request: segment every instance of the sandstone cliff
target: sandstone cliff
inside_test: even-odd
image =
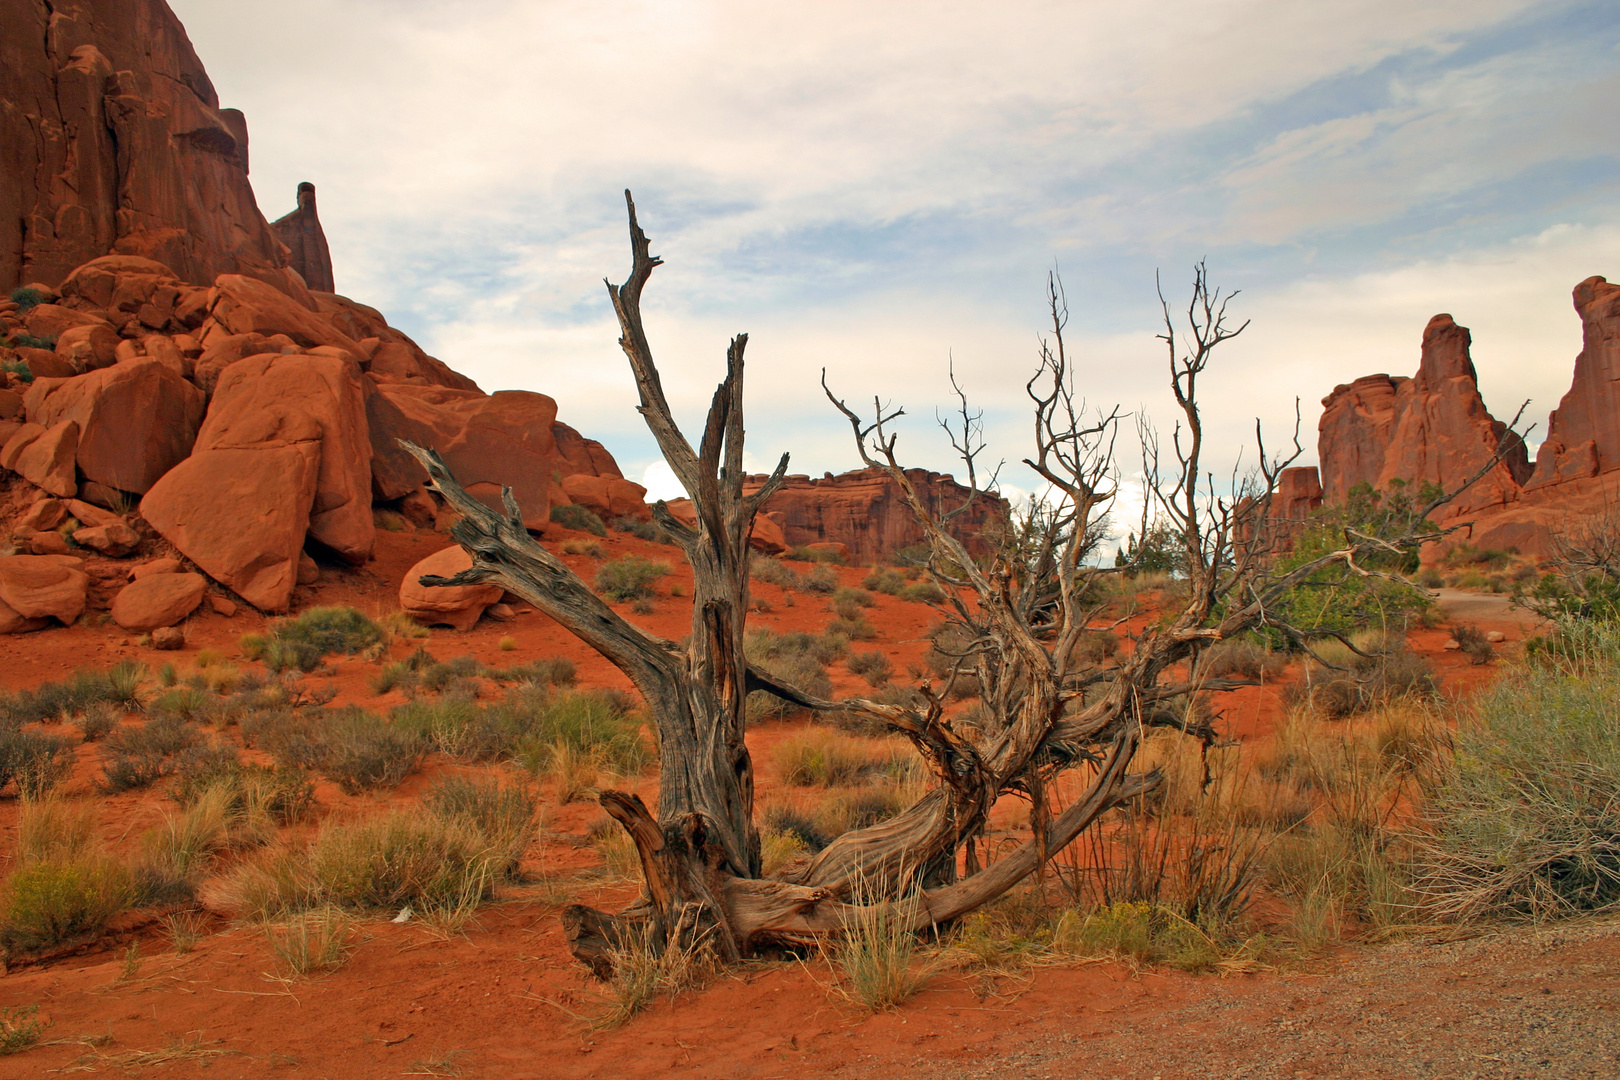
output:
[[[289,264],[312,290],[335,292],[333,269],[328,245],[317,214],[314,184],[306,181],[297,186],[297,209],[271,223],[273,229],[288,250]]]

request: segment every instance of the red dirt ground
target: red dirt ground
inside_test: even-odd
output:
[[[700,1077],[888,1076],[913,1067],[930,1076],[1517,1075],[1384,1066],[1357,1072],[1351,1058],[1299,1058],[1280,1030],[1253,1023],[1253,1042],[1218,1058],[1236,1016],[1286,1014],[1304,987],[1342,982],[1346,1003],[1366,997],[1354,974],[1383,954],[1350,954],[1303,972],[1216,980],[1095,963],[1041,969],[1025,980],[945,973],[899,1011],[867,1017],[832,995],[826,964],[755,964],[654,1008],[617,1030],[592,1033],[574,1017],[592,1009],[599,988],[566,953],[549,885],[508,887],[464,935],[441,938],[416,925],[367,920],[352,960],[331,975],[283,980],[261,931],[214,916],[215,930],[186,955],[175,954],[155,920],[132,916],[96,946],[46,964],[18,966],[0,978],[0,1008],[37,1004],[49,1024],[45,1045],[0,1061],[0,1078],[44,1076],[49,1070],[151,1068],[163,1077],[395,1077],[406,1074],[511,1077]],[[203,612],[187,623],[187,650],[163,655],[138,646],[118,627],[87,617],[76,627],[3,640],[0,685],[14,689],[127,657],[184,667],[207,647],[241,663],[238,638],[266,621],[247,609],[230,619]],[[526,609],[507,623],[485,620],[465,635],[436,629],[426,646],[441,660],[466,653],[497,667],[554,654],[576,661],[582,685],[628,687],[618,672],[539,613]],[[359,570],[329,569],[296,603],[346,603],[377,615],[397,608],[397,585],[414,561],[448,544],[442,533],[409,530],[380,533],[378,559]],[[600,863],[585,834],[604,815],[595,805],[548,801],[523,869],[533,875],[586,871]],[[159,793],[93,794],[98,751],[86,746],[65,794],[97,798],[109,846],[123,850],[171,804]],[[880,595],[870,617],[888,654],[899,677],[921,659],[935,615],[924,606]],[[413,798],[439,774],[459,768],[436,755],[423,771],[386,796],[349,797],[325,782],[317,787],[318,815],[369,813]],[[754,592],[769,605],[751,625],[820,631],[830,619],[827,602],[757,583]],[[1232,736],[1264,737],[1282,713],[1279,685],[1239,690],[1221,702]],[[1414,633],[1412,645],[1432,662],[1448,693],[1465,693],[1492,675],[1443,647],[1444,629]],[[348,658],[310,677],[338,688],[337,702],[384,709],[404,698],[373,695],[367,684],[377,665]],[[690,575],[674,550],[615,534],[600,542],[611,556],[632,552],[672,562],[671,583],[690,593]],[[750,732],[763,797],[778,789],[768,748],[802,725],[777,723]],[[1620,949],[1611,928],[1577,950],[1589,967],[1597,962],[1611,1002]],[[666,594],[652,615],[629,617],[673,639],[687,632],[689,604]],[[1535,958],[1501,963],[1503,986],[1525,984],[1576,944],[1555,942]],[[633,898],[634,886],[594,882],[587,876],[572,884],[569,899],[611,908]],[[1352,1044],[1362,1030],[1358,1006],[1318,1017],[1317,1037]],[[1448,966],[1419,967],[1402,984],[1412,996],[1429,991],[1444,1014]],[[15,846],[17,802],[0,801],[5,873]],[[1139,1057],[1116,1058],[1108,1040],[1122,1030],[1140,1030]],[[1565,974],[1535,984],[1564,1000],[1590,981]],[[1473,620],[1518,640],[1524,631],[1512,617]],[[119,978],[131,942],[142,956],[135,978]],[[833,676],[840,693],[865,686],[839,666]],[[567,556],[587,576],[596,563],[587,556]],[[656,780],[648,775],[634,785],[651,799]],[[158,1054],[141,1063],[119,1058],[134,1050]],[[849,567],[840,577],[856,584],[866,571]],[[411,652],[417,642],[395,642],[395,655]],[[1162,1020],[1183,1017],[1167,1036]]]

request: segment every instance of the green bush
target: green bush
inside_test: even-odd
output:
[[[482,831],[462,820],[449,820],[423,812],[399,811],[353,823],[330,824],[323,827],[307,854],[316,898],[339,906],[364,910],[395,910],[408,906],[423,913],[454,908],[488,898],[507,861],[510,851],[499,850]]]
[[[34,381],[34,375],[25,360],[0,360],[0,372],[14,374],[24,383],[30,383]]]
[[[884,686],[893,675],[891,662],[886,654],[878,650],[865,652],[853,652],[845,663],[851,672],[862,677],[872,687]]]
[[[637,556],[629,555],[607,562],[599,569],[595,581],[596,589],[613,600],[622,602],[653,596],[655,583],[670,572],[670,566]]]
[[[198,742],[199,737],[195,727],[176,715],[156,716],[138,726],[120,728],[102,741],[103,788],[114,793],[148,786],[173,771],[172,757]]]
[[[239,643],[249,660],[262,660],[271,671],[297,670],[306,672],[314,670],[325,656],[332,653],[355,654],[380,645],[384,639],[384,631],[374,621],[355,608],[330,606],[312,608],[296,616],[274,622],[266,633],[245,635]]]
[[[878,635],[876,628],[862,615],[851,617],[841,615],[828,625],[826,635],[834,637],[839,637],[852,641],[868,641],[876,639]]]
[[[1588,665],[1582,670],[1535,666],[1512,672],[1473,699],[1474,721],[1458,727],[1450,764],[1429,791],[1423,813],[1430,825],[1422,849],[1419,888],[1441,915],[1464,919],[1496,916],[1542,918],[1620,908],[1620,662],[1620,632],[1605,627],[1586,639]]]
[[[832,565],[825,563],[819,563],[801,577],[800,588],[806,592],[827,595],[835,594],[840,586],[840,580]]]
[[[39,290],[24,286],[15,289],[11,292],[9,298],[18,305],[18,313],[20,314],[44,302],[44,296]]]
[[[36,348],[46,350],[53,350],[56,342],[56,336],[48,335],[41,337],[28,334],[16,334],[11,339],[11,345],[15,348]]]
[[[878,567],[870,571],[862,582],[864,588],[876,592],[897,596],[910,584],[905,576],[895,569]]]
[[[908,602],[932,604],[942,603],[946,598],[946,593],[941,587],[931,582],[924,581],[907,585],[897,593],[899,598]]]
[[[171,796],[183,807],[190,808],[209,790],[223,790],[228,809],[234,813],[263,813],[279,824],[286,825],[302,820],[314,803],[313,785],[305,769],[281,765],[269,766],[242,762],[236,751],[226,743],[206,747],[192,747],[178,756],[174,764],[175,786]]]
[[[667,544],[674,542],[670,536],[652,522],[633,517],[621,516],[613,520],[612,527],[615,531],[623,532],[648,542]]]
[[[130,896],[128,876],[119,865],[104,859],[44,860],[14,871],[0,892],[0,945],[9,954],[40,951],[102,932],[117,914],[126,908]]]
[[[1357,635],[1351,640],[1362,653],[1358,654],[1334,639],[1313,644],[1314,651],[1333,666],[1328,667],[1313,660],[1307,664],[1306,679],[1289,685],[1284,696],[1288,704],[1309,706],[1325,717],[1336,719],[1357,715],[1404,699],[1432,699],[1439,691],[1428,662],[1407,647],[1404,637],[1367,631]]]
[[[822,698],[831,697],[833,687],[825,666],[847,653],[848,640],[801,632],[780,634],[764,629],[748,632],[745,641],[745,650],[749,663],[811,695]],[[765,691],[754,691],[749,696],[747,706],[749,721],[756,722],[784,718],[802,711],[799,706]]]
[[[0,1057],[21,1052],[35,1045],[43,1033],[48,1022],[37,1020],[38,1004],[32,1005],[0,1008]]]
[[[576,504],[565,504],[551,507],[549,514],[549,520],[566,528],[578,531],[585,531],[599,537],[605,537],[607,533],[606,526],[598,515],[586,508]]]
[[[816,549],[806,545],[792,547],[785,557],[796,561],[844,565],[846,561],[843,555],[835,549]]]
[[[750,569],[751,578],[784,589],[802,589],[802,579],[796,570],[779,560],[758,554],[751,556]]]

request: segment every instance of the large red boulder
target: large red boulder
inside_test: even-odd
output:
[[[631,517],[644,520],[650,518],[650,508],[645,501],[646,488],[620,477],[576,474],[564,477],[559,484],[571,502],[589,509],[607,521],[622,517]]]
[[[611,453],[597,440],[586,438],[567,424],[558,422],[553,424],[553,435],[560,474],[566,476],[578,474],[622,478],[622,473]]]
[[[26,620],[56,619],[65,624],[72,624],[84,612],[89,581],[82,559],[59,555],[13,555],[0,558],[0,603],[16,616]]]
[[[195,573],[170,573],[145,576],[124,587],[113,600],[110,611],[113,621],[125,629],[135,632],[148,632],[157,628],[176,625],[198,607],[206,593],[207,579]]]
[[[140,502],[140,513],[152,526],[213,579],[230,588],[263,612],[281,612],[289,608],[320,469],[320,444],[317,439],[294,442],[269,442],[243,447],[199,450],[160,479]]]
[[[419,579],[426,575],[449,577],[472,566],[471,556],[458,545],[442,550],[418,562],[405,576],[400,588],[400,607],[414,620],[424,625],[445,625],[464,631],[472,627],[488,607],[500,602],[504,590],[498,585],[450,586],[424,586]]]
[[[79,436],[79,426],[73,419],[65,419],[46,428],[36,436],[19,444],[27,430],[36,425],[27,425],[12,438],[0,453],[10,468],[41,489],[58,496],[74,496],[77,492],[75,457]]]
[[[143,494],[162,476],[190,453],[204,415],[204,395],[170,367],[154,359],[138,359],[65,380],[40,380],[26,397],[30,419],[48,426],[72,419],[80,428],[75,457],[77,466],[86,478],[118,490]]]
[[[198,451],[310,444],[318,470],[317,487],[309,512],[308,537],[356,565],[371,556],[376,534],[371,508],[371,445],[360,373],[355,363],[332,356],[257,354],[232,365],[222,375],[196,442]]]
[[[511,485],[528,527],[542,530],[549,519],[549,486],[555,462],[555,446],[552,433],[557,403],[547,396],[526,391],[501,391],[491,395],[445,387],[383,382],[378,388],[394,408],[389,413],[391,427],[374,428],[371,434],[380,451],[393,445],[393,440],[403,438],[439,452],[458,481],[468,492],[495,509],[501,509],[501,485]]]
[[[227,274],[217,278],[211,318],[233,335],[257,333],[267,336],[284,334],[302,347],[336,346],[352,354],[358,362],[361,353],[357,344],[311,306],[306,306],[281,290],[254,278],[241,275]]]

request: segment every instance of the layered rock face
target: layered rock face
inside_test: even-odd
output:
[[[5,178],[0,187],[0,293],[33,281],[56,287],[72,269],[108,252],[149,257],[168,267],[184,282],[207,286],[221,273],[236,272],[279,281],[285,274],[285,249],[258,211],[248,181],[248,137],[242,113],[223,107],[180,22],[161,0],[0,0],[0,145],[6,152]]]
[[[1528,555],[1549,555],[1556,535],[1620,498],[1620,337],[1620,287],[1594,276],[1574,287],[1573,302],[1583,324],[1583,349],[1577,358],[1572,386],[1550,418],[1533,469],[1521,442],[1513,446],[1482,478],[1435,516],[1440,524],[1471,521],[1468,542],[1487,547],[1515,547]],[[1322,493],[1328,502],[1341,502],[1358,482],[1386,490],[1396,480],[1457,488],[1489,463],[1506,429],[1483,405],[1469,353],[1470,334],[1446,315],[1436,315],[1425,330],[1419,372],[1411,379],[1376,374],[1337,388],[1325,400],[1319,431]]]
[[[766,504],[765,513],[781,527],[784,542],[791,548],[819,543],[838,543],[847,546],[851,563],[872,564],[900,549],[923,542],[924,534],[903,498],[897,484],[879,469],[866,469],[814,479],[804,475],[791,475]],[[962,506],[970,492],[948,475],[917,469],[905,473],[931,511],[937,514]],[[987,523],[1004,519],[1010,510],[1004,499],[981,494],[967,513],[955,520],[956,533],[975,554],[986,548],[979,535]],[[757,491],[767,478],[762,474],[745,479],[745,491]]]

